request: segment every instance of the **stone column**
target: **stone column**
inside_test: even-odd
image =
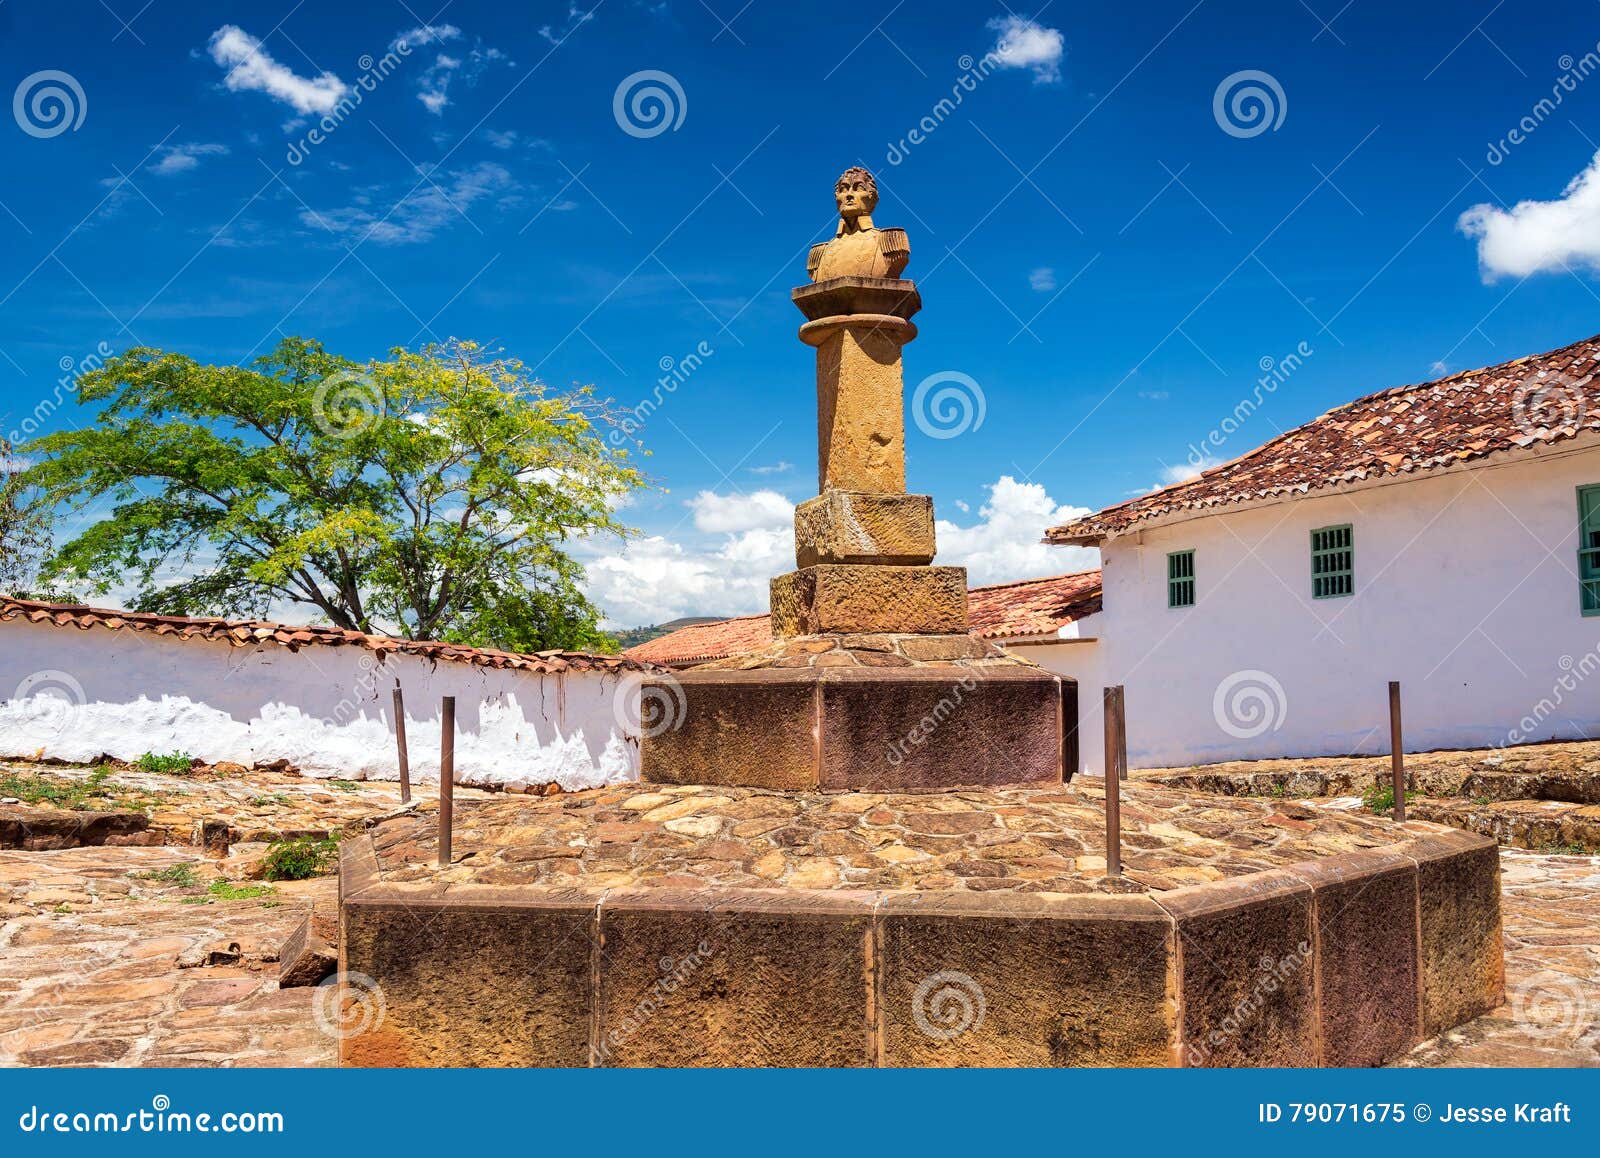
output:
[[[932,498],[906,494],[902,347],[917,336],[911,318],[922,303],[911,280],[852,276],[835,278],[795,289],[792,297],[808,319],[798,336],[817,351],[819,495],[797,506],[795,518],[797,571],[775,578],[772,584],[772,622],[775,637],[841,632],[953,633],[966,631],[965,569],[930,567],[935,551]]]

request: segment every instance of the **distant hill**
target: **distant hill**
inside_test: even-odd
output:
[[[683,617],[659,624],[632,628],[610,633],[618,640],[620,650],[626,650],[685,627],[702,624],[718,622],[729,617],[725,616],[706,616],[704,617]]]

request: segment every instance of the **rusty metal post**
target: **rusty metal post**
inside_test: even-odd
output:
[[[1394,801],[1393,815],[1395,823],[1404,823],[1406,819],[1406,779],[1404,762],[1400,683],[1396,681],[1389,681],[1389,701],[1392,777]]]
[[[400,795],[402,803],[410,802],[411,796],[405,717],[402,690],[397,679],[393,692],[393,710],[395,735],[396,739]]]
[[[441,719],[441,747],[438,826],[439,866],[446,867],[451,863],[453,827],[453,799],[456,697],[446,695],[442,698]]]
[[[1108,876],[1122,876],[1120,805],[1121,780],[1125,777],[1126,754],[1123,712],[1123,688],[1119,686],[1106,686],[1103,690],[1104,756],[1104,776],[1106,807],[1106,870]]]

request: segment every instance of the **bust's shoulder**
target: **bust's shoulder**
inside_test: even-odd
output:
[[[877,229],[879,251],[886,254],[909,253],[910,248],[908,235],[904,229],[891,227]]]
[[[814,276],[828,243],[824,242],[813,244],[809,249],[806,266],[808,275]]]

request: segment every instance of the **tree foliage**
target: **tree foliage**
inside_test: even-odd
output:
[[[47,562],[44,574],[90,584],[98,591],[133,584],[137,609],[166,613],[264,616],[284,604],[303,605],[340,628],[525,650],[606,645],[596,610],[580,592],[581,568],[570,552],[575,541],[601,533],[629,533],[612,515],[619,498],[645,483],[625,448],[606,438],[614,412],[587,387],[555,392],[516,362],[455,341],[360,364],[330,354],[318,342],[292,337],[249,366],[203,365],[182,354],[135,347],[81,377],[79,401],[102,407],[93,426],[43,436],[28,447],[39,460],[24,476],[51,507],[114,503],[111,516],[90,523]]]
[[[0,437],[0,594],[23,596],[36,594],[37,569],[47,553],[50,543],[49,524],[44,510],[31,500],[23,476],[23,465],[6,439]]]

